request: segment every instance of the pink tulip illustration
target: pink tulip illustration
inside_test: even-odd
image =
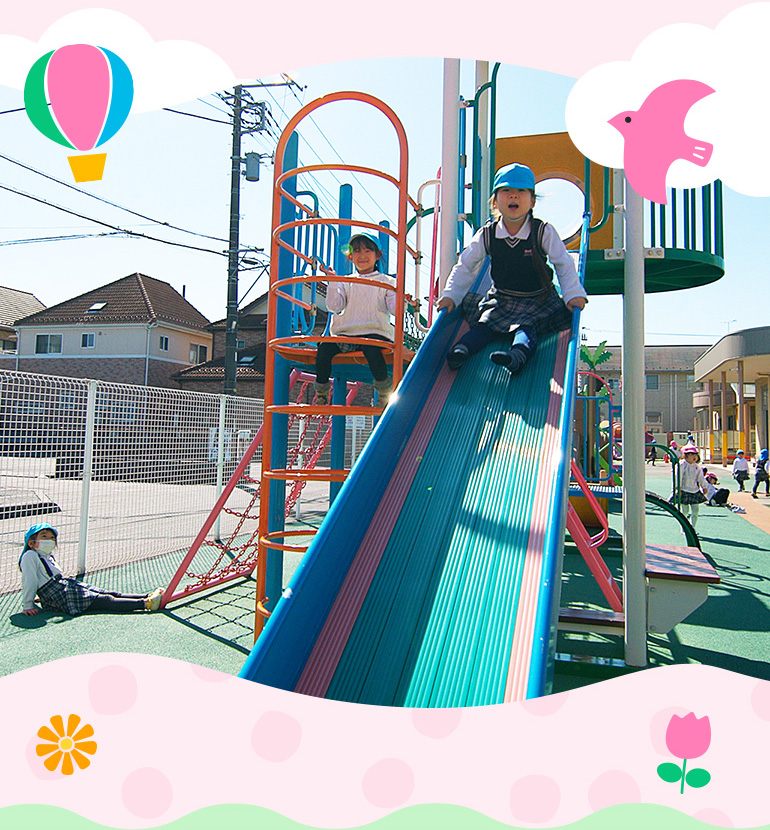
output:
[[[686,771],[687,761],[701,756],[708,750],[711,739],[711,730],[709,717],[697,718],[692,712],[683,717],[673,715],[666,730],[666,745],[671,753],[682,760],[682,766],[668,762],[659,765],[657,769],[659,777],[670,783],[681,782],[680,793],[684,793],[685,784],[697,789],[710,783],[711,777],[706,769],[696,768]]]

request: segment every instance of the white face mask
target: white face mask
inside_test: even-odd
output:
[[[47,539],[42,539],[38,541],[37,549],[39,553],[46,554],[51,554],[54,550],[57,544],[55,540]]]

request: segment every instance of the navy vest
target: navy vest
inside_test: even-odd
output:
[[[495,234],[495,226],[500,219],[489,222],[484,227],[483,239],[486,250],[491,259],[491,277],[496,288],[523,297],[537,297],[550,290],[553,280],[553,272],[546,261],[541,242],[545,223],[538,219],[530,217],[531,225],[529,238],[525,239],[498,238]]]

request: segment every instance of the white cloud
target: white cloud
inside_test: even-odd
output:
[[[573,141],[585,155],[606,166],[623,167],[623,136],[606,121],[624,110],[637,110],[649,93],[662,83],[677,79],[699,80],[714,88],[715,93],[704,98],[692,107],[685,121],[685,131],[690,137],[714,144],[714,152],[708,165],[703,168],[685,161],[676,161],[669,170],[667,185],[677,187],[695,187],[720,178],[732,189],[753,196],[770,196],[770,155],[766,150],[770,125],[770,109],[762,98],[770,83],[770,61],[767,57],[767,45],[770,41],[770,3],[762,2],[741,7],[724,18],[714,30],[699,25],[679,24],[659,29],[644,40],[629,61],[603,64],[585,74],[573,87],[566,106],[566,124]]]
[[[107,48],[119,55],[129,67],[134,81],[134,101],[131,112],[139,113],[179,104],[234,85],[237,80],[225,62],[209,49],[188,41],[154,41],[147,31],[129,16],[105,9],[86,9],[65,15],[48,27],[37,43],[15,36],[0,34],[0,85],[22,90],[30,67],[42,55],[61,46],[76,43],[86,43]]]

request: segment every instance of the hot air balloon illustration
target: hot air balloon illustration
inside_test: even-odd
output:
[[[119,130],[128,116],[133,99],[133,81],[130,71],[122,59],[108,49],[87,44],[73,44],[60,47],[37,60],[28,73],[24,89],[25,108],[32,124],[46,137],[68,148],[86,152],[103,144]],[[68,157],[75,181],[80,182],[101,180],[107,153],[98,153]]]

